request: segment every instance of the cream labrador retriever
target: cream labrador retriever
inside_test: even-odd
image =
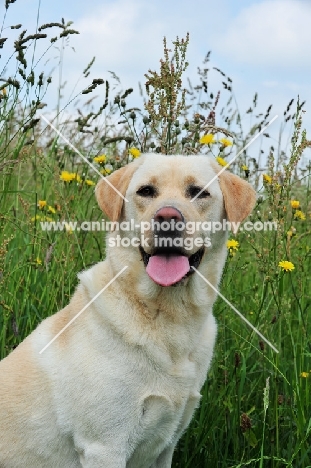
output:
[[[107,177],[111,185],[101,179],[96,188],[97,200],[104,213],[112,220],[124,223],[107,236],[107,259],[79,275],[80,283],[68,306],[42,322],[0,365],[0,468],[170,468],[175,444],[188,425],[200,400],[200,391],[211,361],[216,333],[216,324],[211,310],[217,295],[193,269],[198,270],[214,287],[218,287],[226,257],[226,232],[222,230],[208,236],[203,228],[204,222],[242,221],[251,211],[255,201],[255,192],[248,183],[226,170],[202,191],[221,169],[214,160],[204,156],[179,156],[145,155]],[[44,352],[39,353],[72,319],[73,321]],[[133,219],[135,230],[129,233],[125,226]],[[195,232],[185,229],[189,221],[197,227]],[[127,198],[127,203],[113,190],[112,185]],[[126,265],[126,270],[112,281]],[[110,282],[109,287],[99,293]]]

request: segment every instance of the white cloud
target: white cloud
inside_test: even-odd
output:
[[[142,69],[146,72],[146,64],[148,57],[160,54],[162,49],[161,40],[165,33],[161,24],[153,15],[153,6],[147,3],[135,0],[119,0],[109,5],[103,5],[94,9],[89,9],[84,17],[75,22],[74,26],[81,34],[74,39],[74,46],[79,58],[71,56],[70,65],[71,72],[79,66],[79,72],[83,69],[93,56],[96,56],[94,70],[102,76],[108,70],[114,71],[122,77],[124,72],[128,75],[137,76]],[[145,21],[151,17],[154,21]],[[153,60],[148,60],[152,64]]]
[[[310,67],[309,48],[311,41],[311,3],[300,0],[267,0],[254,4],[240,11],[226,30],[217,36],[214,47],[221,53],[236,61],[251,65],[287,68],[296,67],[303,69]]]

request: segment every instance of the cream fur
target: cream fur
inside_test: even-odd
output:
[[[211,362],[217,328],[211,309],[217,296],[196,273],[173,287],[161,287],[154,283],[146,273],[138,248],[123,248],[111,247],[107,252],[106,260],[79,275],[80,283],[68,306],[42,322],[0,365],[0,468],[170,468],[175,444],[188,425],[199,402],[201,389]],[[203,186],[220,170],[209,158],[201,156],[186,157],[176,156],[146,155],[141,158],[127,183],[126,196],[130,203],[124,203],[120,219],[150,220],[161,206],[172,205],[181,210],[186,219],[219,221],[226,217],[223,193],[216,179],[209,188],[212,197],[192,203],[185,196],[186,179],[190,176]],[[212,246],[206,249],[199,271],[217,288],[226,258],[226,233],[218,232],[212,239]],[[40,355],[40,351],[126,264],[128,269],[52,344]],[[143,202],[136,194],[138,187],[152,179],[159,189],[159,197]],[[241,191],[249,190],[253,198],[245,211],[250,212],[255,197],[249,185],[241,180]],[[98,201],[106,189],[102,185],[97,191]]]

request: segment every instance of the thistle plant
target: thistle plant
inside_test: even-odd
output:
[[[171,58],[170,55],[171,50],[167,46],[166,38],[164,38],[164,59],[160,59],[160,72],[153,71],[149,70],[145,75],[146,79],[146,88],[148,99],[145,108],[149,115],[151,130],[158,135],[160,146],[160,152],[170,154],[174,148],[172,144],[175,136],[179,134],[180,132],[178,119],[185,109],[186,103],[185,97],[186,93],[186,89],[182,87],[182,75],[189,65],[186,59],[186,54],[189,41],[189,34],[187,34],[185,39],[176,38],[174,45],[174,49]]]
[[[160,72],[150,70],[145,74],[146,80],[145,87],[147,95],[144,105],[146,113],[142,112],[140,108],[127,108],[126,98],[134,89],[126,90],[123,95],[118,94],[113,102],[118,106],[121,119],[118,124],[125,124],[124,131],[129,133],[128,137],[132,137],[133,144],[139,148],[141,152],[152,151],[169,154],[177,153],[186,154],[195,154],[203,150],[211,152],[210,142],[215,144],[216,140],[206,141],[210,137],[220,132],[226,137],[232,138],[233,134],[225,128],[216,126],[215,117],[220,95],[219,91],[215,96],[211,93],[210,97],[211,101],[207,103],[199,102],[198,105],[206,115],[196,111],[189,117],[193,105],[187,101],[187,95],[193,94],[193,88],[189,82],[190,90],[185,88],[182,81],[183,75],[188,66],[186,55],[189,42],[189,34],[184,38],[180,39],[177,37],[173,44],[174,49],[168,49],[166,37],[163,41],[164,46],[163,57],[160,61]],[[232,144],[230,140],[223,138],[220,142],[220,148],[216,155],[221,157],[229,155],[228,151],[224,153],[224,149]],[[196,92],[201,89],[207,92],[206,69],[200,75],[201,85],[194,88]]]

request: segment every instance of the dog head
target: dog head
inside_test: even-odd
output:
[[[115,172],[105,179],[100,180],[96,188],[96,196],[100,207],[111,221],[118,224],[120,229],[111,234],[108,238],[119,236],[119,247],[124,251],[124,259],[134,262],[140,261],[140,266],[153,282],[164,287],[176,285],[188,279],[194,271],[207,261],[213,261],[215,254],[221,250],[225,259],[225,242],[227,234],[224,228],[227,220],[235,226],[239,223],[251,212],[256,199],[255,192],[247,182],[227,171],[220,172],[221,168],[214,159],[204,156],[171,156],[147,154]]]

